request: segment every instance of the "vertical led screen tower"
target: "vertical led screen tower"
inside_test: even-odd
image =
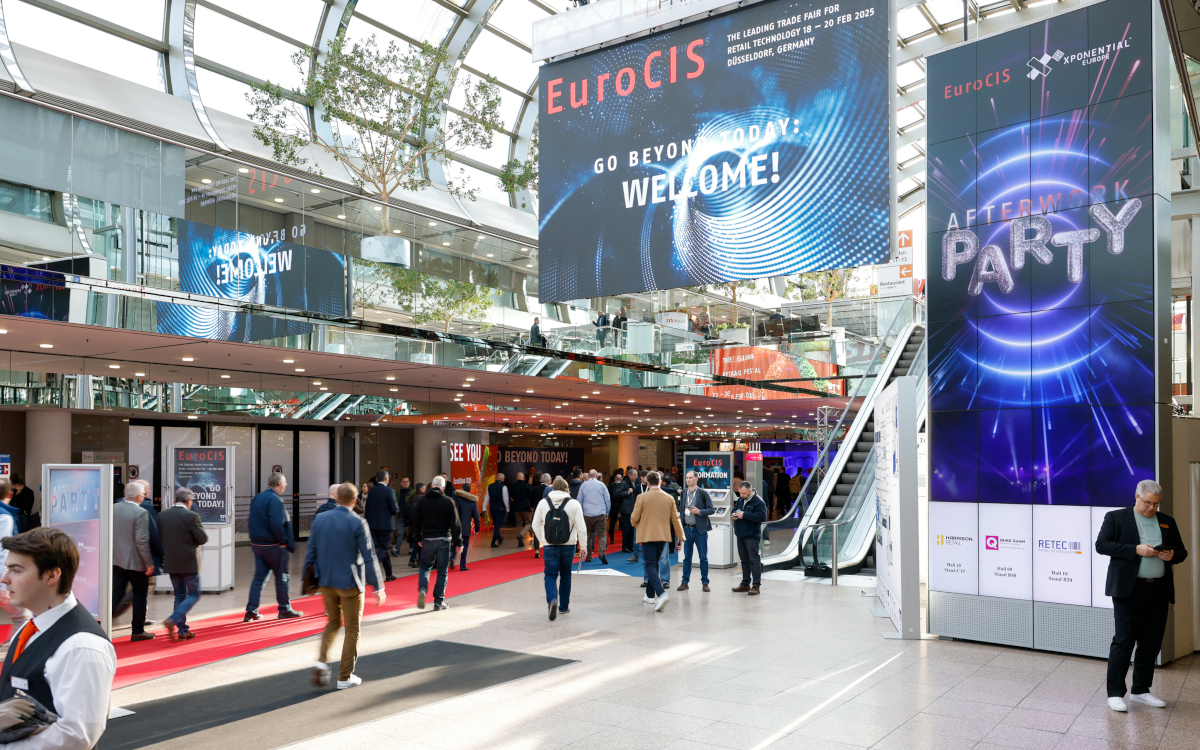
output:
[[[1169,485],[1170,448],[1161,441],[1169,426],[1169,389],[1165,386],[1170,223],[1167,67],[1170,56],[1159,6],[1150,0],[1110,0],[947,50],[928,57],[928,262],[930,487],[929,628],[933,633],[1078,653],[1105,655],[1112,626],[1103,578],[1107,560],[1095,555],[1093,542],[1105,511],[1131,504],[1136,483],[1147,477]]]

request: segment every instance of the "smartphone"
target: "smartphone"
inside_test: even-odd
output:
[[[1158,545],[1153,548],[1156,551],[1175,551],[1175,548],[1171,546]]]

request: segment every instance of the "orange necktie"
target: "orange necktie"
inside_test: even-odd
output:
[[[20,657],[28,641],[38,630],[34,623],[31,619],[22,630],[18,637],[13,659],[14,663]]]

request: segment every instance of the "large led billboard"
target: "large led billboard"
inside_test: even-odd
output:
[[[346,314],[348,281],[346,256],[285,241],[276,233],[258,235],[182,220],[177,220],[180,291],[234,301],[230,308],[184,306],[167,303],[157,303],[158,332],[211,339],[247,342],[310,332],[312,324],[245,312],[246,308],[274,307],[338,317]]]
[[[1169,189],[1155,167],[1167,123],[1155,81],[1154,4],[1149,0],[1109,0],[928,56],[927,216],[931,590],[1094,607],[1112,606],[1093,579],[1108,559],[1097,560],[1093,543],[1105,510],[1130,504],[1138,480],[1161,477],[1156,451],[1159,405],[1169,391],[1159,385],[1156,296],[1171,293],[1158,284],[1160,220],[1169,218]]]
[[[885,262],[890,252],[890,56],[895,40],[889,29],[889,4],[880,0],[829,2],[770,0],[657,34],[542,66],[539,73],[540,299],[560,301]]]

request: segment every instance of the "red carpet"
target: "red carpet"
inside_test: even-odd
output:
[[[278,620],[273,613],[275,609],[272,583],[268,582],[263,592],[262,621],[242,623],[243,612],[223,615],[197,621],[192,629],[197,638],[184,642],[171,642],[166,638],[165,629],[156,630],[159,637],[151,641],[131,642],[128,636],[113,640],[118,662],[113,688],[120,688],[184,670],[201,666],[320,633],[326,624],[322,597],[314,596],[292,600],[293,607],[305,613],[301,618]],[[543,569],[543,560],[526,551],[469,563],[467,572],[452,571],[449,576],[447,598],[467,593],[541,573]],[[379,615],[415,607],[417,595],[417,575],[411,575],[386,585],[387,599],[382,607],[375,606],[373,593],[368,592],[364,619],[368,620]],[[405,558],[393,558],[393,564],[407,565]],[[610,547],[609,554],[620,549],[619,543]],[[430,593],[437,578],[431,575]]]

